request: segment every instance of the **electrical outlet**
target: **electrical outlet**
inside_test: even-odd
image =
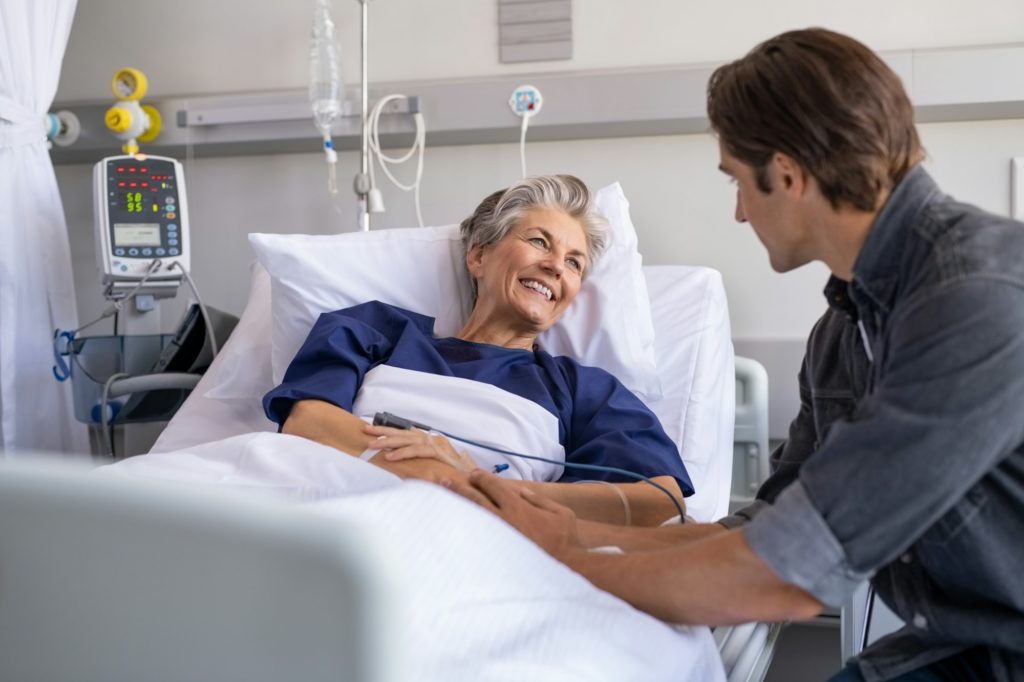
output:
[[[420,100],[419,96],[409,96],[389,100],[382,109],[381,114],[414,114],[420,112]]]
[[[539,90],[533,86],[529,85],[521,85],[514,90],[509,100],[509,105],[511,109],[517,116],[524,117],[531,117],[540,111],[543,104],[543,99]]]
[[[1016,157],[1011,160],[1011,185],[1010,189],[1011,205],[1011,217],[1016,220],[1024,222],[1024,157]]]

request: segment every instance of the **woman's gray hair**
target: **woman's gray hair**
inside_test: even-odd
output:
[[[535,209],[561,210],[579,222],[583,228],[587,243],[587,264],[584,270],[584,277],[589,273],[607,246],[610,229],[609,223],[595,208],[588,187],[573,175],[547,175],[526,178],[503,190],[496,191],[483,200],[471,216],[461,222],[461,236],[465,253],[477,246],[489,247],[501,241],[522,218],[526,212]],[[474,280],[473,287],[475,297],[476,285]]]

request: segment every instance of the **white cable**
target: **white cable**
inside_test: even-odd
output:
[[[203,317],[211,347],[213,359],[218,355],[218,348],[212,324],[206,307],[188,271],[181,265],[179,261],[174,261],[171,267],[177,267],[183,274],[193,293],[200,308],[200,311]]]
[[[420,201],[420,191],[423,169],[423,161],[425,146],[425,124],[422,114],[418,112],[413,114],[416,130],[412,145],[404,155],[399,157],[392,157],[383,153],[379,139],[379,120],[385,106],[390,102],[397,99],[409,99],[405,95],[391,94],[378,101],[369,115],[367,122],[370,154],[369,172],[371,188],[375,188],[376,184],[373,160],[374,155],[380,164],[381,168],[394,185],[404,191],[413,191],[417,217],[420,227],[424,226]],[[398,181],[389,169],[388,164],[401,164],[409,160],[418,151],[415,179],[412,184],[406,185]]]
[[[160,259],[154,259],[151,263],[145,275],[141,278],[136,286],[121,298],[115,301],[103,311],[99,317],[90,322],[85,324],[70,332],[75,335],[89,327],[115,314],[123,309],[124,304],[132,299],[151,276],[158,270],[161,263]]]
[[[530,115],[522,115],[521,129],[520,146],[521,167],[522,177],[527,178],[526,161],[526,147],[525,143]]]
[[[108,413],[109,397],[110,388],[114,382],[120,379],[129,377],[131,375],[124,373],[113,373],[105,382],[102,390],[100,406],[101,435],[104,449],[111,457],[115,456],[112,439],[110,438]]]

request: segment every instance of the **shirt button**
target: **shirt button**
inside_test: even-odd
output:
[[[919,613],[914,615],[912,622],[915,627],[922,630],[926,629],[928,624],[927,619],[921,614]]]
[[[911,564],[913,561],[913,556],[909,551],[900,556],[900,561],[904,564]]]

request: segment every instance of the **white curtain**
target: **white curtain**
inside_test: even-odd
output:
[[[69,243],[64,212],[47,146],[43,120],[54,98],[77,0],[0,0],[0,457],[20,451],[89,452],[86,426],[74,421],[69,382],[58,384],[53,375],[52,335],[55,328],[74,329],[77,323]]]

